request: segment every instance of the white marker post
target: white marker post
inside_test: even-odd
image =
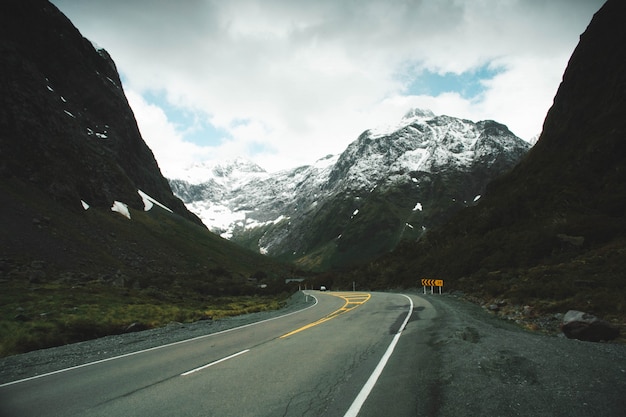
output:
[[[427,292],[426,291],[426,287],[430,285],[430,294],[433,295],[434,293],[434,288],[435,286],[439,287],[439,294],[442,294],[442,289],[444,281],[443,280],[435,279],[423,279],[421,280],[421,284],[423,287],[423,292],[424,296]]]

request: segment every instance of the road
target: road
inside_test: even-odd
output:
[[[322,416],[335,417],[426,416],[433,417],[488,416],[613,417],[626,415],[626,345],[607,343],[591,343],[532,333],[495,317],[475,305],[449,295],[406,295],[386,293],[311,293],[320,301],[314,306],[286,316],[99,361],[90,364],[76,358],[77,367],[21,380],[7,379],[0,386],[0,416],[240,416]],[[70,354],[94,348],[111,351],[112,343],[130,347],[138,340],[129,335],[32,353],[42,362],[36,366],[30,354],[0,361],[9,370],[17,364],[21,375],[35,375],[37,369],[46,369],[51,360],[62,360]]]
[[[419,361],[427,362],[428,345],[421,355],[399,343],[404,327],[414,333],[427,328],[437,313],[428,301],[420,297],[381,293],[329,293],[313,292],[318,301],[314,307],[272,320],[145,351],[0,386],[0,415],[15,416],[221,416],[299,416],[414,415],[415,407],[416,374],[408,368],[419,369]],[[385,361],[394,356],[393,348],[411,361],[391,375],[383,372]]]

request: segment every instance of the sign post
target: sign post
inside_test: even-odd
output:
[[[444,280],[427,279],[423,279],[422,278],[421,283],[423,287],[424,294],[426,294],[426,287],[429,286],[431,287],[431,294],[434,294],[433,287],[439,287],[439,294],[443,293],[442,292],[442,288],[444,284]]]

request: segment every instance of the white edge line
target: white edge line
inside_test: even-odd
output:
[[[364,403],[368,397],[392,354],[399,339],[403,331],[409,320],[413,310],[413,302],[411,298],[403,294],[401,294],[409,300],[410,304],[410,308],[408,314],[399,330],[394,337],[380,361],[371,375],[344,416],[345,417],[356,417]]]
[[[236,353],[218,360],[212,362],[203,366],[196,368],[181,374],[181,376],[186,376],[191,374],[202,370],[212,366],[228,360],[248,352],[250,351],[250,349],[246,349],[244,350]]]
[[[168,347],[218,335],[245,328],[282,318],[302,312],[316,306],[318,303],[318,299],[311,294],[305,294],[314,298],[315,302],[314,304],[303,309],[283,315],[252,323],[214,333],[198,336],[193,338],[154,347],[138,351],[128,353],[120,355],[75,366],[54,371],[14,381],[2,384],[0,384],[0,388],[25,382],[32,380],[49,376],[69,371],[110,361]]]

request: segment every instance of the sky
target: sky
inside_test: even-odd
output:
[[[112,55],[144,140],[152,150],[165,177],[176,178],[187,166],[206,161],[219,162],[240,157],[252,160],[270,172],[311,164],[329,154],[339,154],[366,129],[398,122],[409,109],[418,108],[475,121],[490,119],[507,125],[514,134],[528,141],[539,134],[572,52],[595,12],[602,6],[604,0],[140,0],[51,0],[89,40]]]

